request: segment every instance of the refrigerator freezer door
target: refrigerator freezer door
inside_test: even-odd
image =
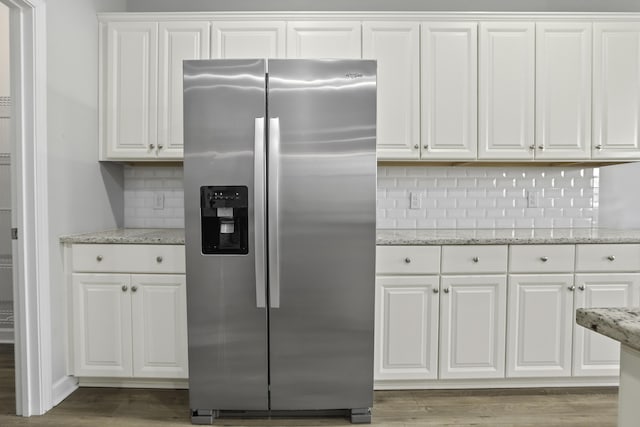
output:
[[[277,187],[277,235],[269,234],[269,240],[277,239],[278,254],[269,253],[269,269],[278,268],[278,283],[269,283],[279,289],[279,306],[270,308],[270,369],[272,410],[309,410],[367,408],[372,406],[374,297],[376,162],[375,146],[376,114],[375,61],[325,60],[269,60],[268,106],[270,121],[278,117],[280,137],[276,173],[268,172],[269,177],[277,176],[277,181],[268,181],[268,193]],[[269,222],[274,218],[269,204]]]
[[[266,298],[256,298],[256,265],[260,266],[260,260],[256,260],[256,244],[265,245],[255,233],[256,215],[264,215],[260,193],[255,191],[255,183],[264,181],[264,177],[254,177],[256,143],[261,143],[255,129],[262,123],[255,118],[265,117],[266,86],[265,77],[266,68],[264,60],[241,60],[227,61],[210,60],[206,61],[184,61],[184,107],[185,149],[184,172],[186,260],[189,339],[189,367],[190,407],[196,410],[268,410],[267,310],[257,306]],[[248,190],[248,254],[203,255],[201,251],[201,235],[200,190],[201,186],[246,186]],[[258,276],[264,277],[264,271],[258,271]]]

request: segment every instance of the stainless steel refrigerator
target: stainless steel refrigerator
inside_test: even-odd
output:
[[[365,60],[197,60],[184,62],[184,175],[190,402],[193,424],[210,424],[218,416],[271,416],[345,414],[354,422],[370,423],[373,389],[373,353],[376,187],[376,62]]]

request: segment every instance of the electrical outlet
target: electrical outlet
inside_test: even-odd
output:
[[[410,209],[420,209],[421,207],[421,196],[420,192],[410,192]]]
[[[164,209],[164,193],[159,191],[158,192],[154,192],[154,194],[153,209],[158,210]]]
[[[539,204],[539,191],[529,190],[527,193],[527,207],[532,208],[537,208]]]

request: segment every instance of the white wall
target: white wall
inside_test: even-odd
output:
[[[576,11],[582,12],[601,11],[614,11],[618,12],[633,11],[640,11],[640,2],[636,0],[321,0],[186,0],[128,0],[127,10],[135,12],[155,11],[160,12],[183,11],[240,11],[245,10],[252,11],[275,10],[378,10],[382,11],[397,10],[445,11]]]
[[[615,165],[600,168],[600,195],[599,222],[601,226],[606,227],[630,229],[631,228],[640,228],[640,193],[638,186],[640,183],[640,163],[627,163],[629,164]]]
[[[10,93],[9,88],[9,14],[9,9],[4,4],[0,3],[0,97],[5,96],[9,96]]]
[[[47,94],[48,128],[47,137],[48,145],[49,211],[51,275],[53,368],[53,380],[54,384],[66,375],[66,353],[65,342],[67,313],[66,286],[63,274],[59,235],[113,228],[123,224],[123,174],[121,165],[103,164],[98,163],[98,25],[96,12],[111,11],[124,11],[125,0],[67,0],[47,2],[47,14],[48,90]]]

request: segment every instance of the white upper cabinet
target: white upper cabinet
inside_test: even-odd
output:
[[[209,41],[209,22],[171,22],[159,23],[159,75],[158,98],[158,128],[157,157],[162,158],[182,159],[183,153],[183,59],[208,59],[210,50]]]
[[[420,84],[420,24],[408,22],[363,22],[363,59],[377,59],[377,146],[378,158],[407,159],[418,159],[420,155],[420,94],[417,89]]]
[[[421,74],[422,112],[422,134],[421,147],[423,159],[476,159],[477,152],[477,23],[443,23],[429,22],[422,24],[421,50],[422,70]]]
[[[542,160],[566,160],[589,159],[591,152],[591,23],[536,23],[536,127],[535,136],[536,141],[535,158]]]
[[[183,159],[182,60],[187,59],[201,59],[209,57],[209,23],[194,21],[171,21],[162,23],[150,22],[109,22],[106,26],[106,58],[103,95],[105,110],[101,116],[101,160],[128,160]]]
[[[535,24],[531,22],[481,22],[479,30],[479,136],[478,159],[533,159],[534,147],[535,41]]]
[[[106,81],[103,152],[107,158],[116,159],[146,157],[155,151],[157,140],[157,74],[158,24],[153,22],[110,22],[107,24]]]
[[[361,22],[345,21],[289,21],[287,25],[287,58],[294,58],[356,59],[361,58]]]
[[[285,58],[286,25],[284,21],[220,21],[212,23],[212,58]]]
[[[594,62],[593,75],[593,144],[592,159],[624,159],[640,157],[640,23],[593,23],[593,58]]]

